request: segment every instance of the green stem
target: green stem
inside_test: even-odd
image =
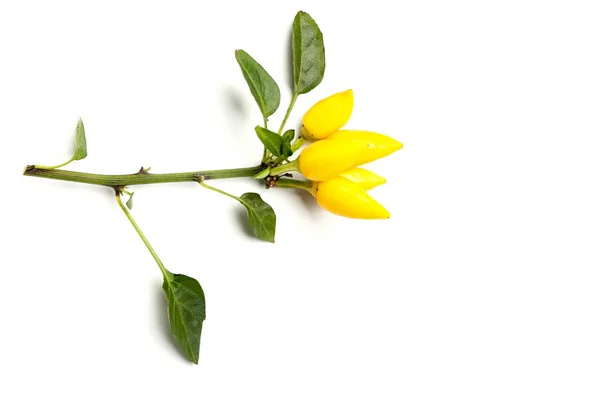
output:
[[[266,145],[264,148],[263,146],[263,151],[262,160],[263,164],[266,160],[267,158],[267,150]],[[268,123],[267,118],[263,116],[263,120],[264,128],[267,129],[268,125]]]
[[[302,146],[306,141],[305,137],[299,136],[292,145],[292,152],[294,153],[299,149],[302,147]]]
[[[226,192],[221,190],[217,188],[204,183],[203,179],[199,179],[198,182],[200,185],[206,188],[221,194],[227,196],[240,202],[241,202],[241,199],[238,197]]]
[[[277,180],[276,185],[277,187],[288,188],[298,188],[305,189],[310,191],[312,188],[313,182],[309,181],[303,181],[291,179],[290,179],[281,178]]]
[[[290,115],[296,101],[299,95],[299,93],[294,93],[294,94],[291,99],[290,103],[287,110],[281,125],[278,131],[279,134],[281,135],[287,121]]]
[[[122,187],[134,185],[178,182],[197,181],[200,176],[205,180],[212,179],[218,179],[244,177],[252,177],[261,171],[264,167],[260,166],[245,168],[213,170],[162,174],[152,174],[142,169],[139,173],[120,175],[106,175],[86,173],[64,170],[49,169],[34,165],[30,165],[25,168],[24,175],[51,179],[115,187]]]
[[[282,174],[288,172],[298,171],[298,159],[297,159],[285,164],[283,164],[277,167],[271,168],[269,175],[274,176]]]
[[[166,280],[172,280],[172,273],[167,270],[164,266],[162,262],[153,248],[133,218],[131,214],[127,208],[122,202],[120,194],[116,194],[116,199],[120,207],[142,240],[154,259],[158,265],[163,275]]]

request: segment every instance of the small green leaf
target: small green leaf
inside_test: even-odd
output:
[[[126,203],[126,206],[131,210],[133,206],[133,200],[132,200],[134,193],[131,193],[130,197],[129,198]]]
[[[74,154],[72,160],[80,160],[86,158],[87,154],[87,148],[85,132],[84,125],[81,119],[79,119],[76,130],[76,145]]]
[[[291,129],[287,131],[282,135],[282,153],[286,158],[291,156],[293,153],[292,147],[291,143],[295,136],[295,130]]]
[[[273,155],[277,156],[281,155],[283,141],[281,136],[276,133],[269,130],[260,126],[256,126],[255,130],[259,138],[264,145]]]
[[[292,140],[293,140],[295,136],[295,132],[294,129],[290,129],[283,133],[282,138],[284,142],[290,144]]]
[[[244,77],[255,100],[258,105],[263,116],[266,119],[276,111],[280,103],[280,90],[277,84],[274,80],[258,62],[252,58],[249,54],[242,50],[236,50],[235,56]]]
[[[293,65],[294,93],[299,94],[304,94],[309,92],[321,83],[325,70],[325,53],[322,33],[318,26],[309,14],[299,11],[296,16],[293,23],[292,34],[292,51]]]
[[[168,272],[164,276],[163,287],[168,303],[168,314],[171,330],[179,345],[190,360],[198,365],[199,355],[200,340],[203,322],[206,318],[205,301],[204,293],[199,283],[196,279],[180,274],[173,274]]]
[[[255,193],[245,193],[240,198],[240,202],[246,207],[249,223],[253,230],[255,236],[260,239],[274,243],[276,226],[276,216],[274,211],[270,205],[263,201],[259,194]]]

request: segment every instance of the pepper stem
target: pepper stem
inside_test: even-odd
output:
[[[313,185],[313,181],[304,181],[291,179],[281,178],[276,181],[276,185],[277,187],[288,188],[298,188],[307,190],[311,191]]]
[[[271,169],[269,173],[270,176],[276,176],[285,173],[290,172],[299,171],[298,166],[298,159],[296,159],[288,163],[284,164],[283,164],[277,167],[271,168]]]

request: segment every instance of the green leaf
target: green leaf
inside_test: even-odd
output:
[[[282,138],[284,142],[290,144],[292,140],[293,140],[295,136],[295,132],[294,129],[290,129],[283,133]]]
[[[132,200],[134,193],[131,193],[130,197],[129,198],[126,203],[126,206],[131,210],[133,206],[133,200]]]
[[[321,83],[325,70],[325,53],[322,33],[316,23],[309,14],[299,11],[296,16],[293,23],[292,34],[293,78],[294,78],[294,93],[299,94],[304,94],[309,92]]]
[[[253,230],[255,236],[260,239],[265,241],[274,242],[276,226],[276,216],[274,211],[270,205],[263,201],[259,194],[255,193],[245,193],[240,198],[240,202],[246,207],[249,223]]]
[[[295,130],[291,129],[287,131],[282,135],[282,153],[286,158],[291,156],[293,153],[292,147],[291,143],[295,136]]]
[[[255,130],[259,138],[264,145],[273,155],[278,156],[282,155],[282,148],[283,140],[281,136],[274,132],[260,126],[256,126]]]
[[[87,154],[87,149],[86,138],[85,134],[84,125],[81,119],[79,119],[76,130],[76,146],[74,154],[72,160],[80,160],[86,158]]]
[[[277,84],[274,80],[258,62],[252,58],[249,54],[242,50],[236,50],[235,56],[244,77],[255,100],[259,107],[262,114],[265,119],[271,115],[278,109],[280,102],[280,90]]]
[[[198,365],[199,355],[200,339],[203,322],[206,317],[204,293],[198,281],[193,278],[179,274],[173,274],[167,271],[164,275],[163,287],[168,303],[168,314],[171,330],[179,345],[190,360]]]

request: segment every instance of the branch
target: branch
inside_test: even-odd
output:
[[[219,179],[243,177],[252,177],[262,170],[263,166],[259,166],[244,168],[200,171],[162,174],[152,174],[143,169],[139,172],[134,174],[110,175],[95,174],[55,169],[40,168],[33,165],[28,165],[24,171],[24,176],[29,176],[75,182],[106,186],[115,188],[133,185],[180,182],[193,181],[197,181],[200,175],[206,180],[213,179]]]

